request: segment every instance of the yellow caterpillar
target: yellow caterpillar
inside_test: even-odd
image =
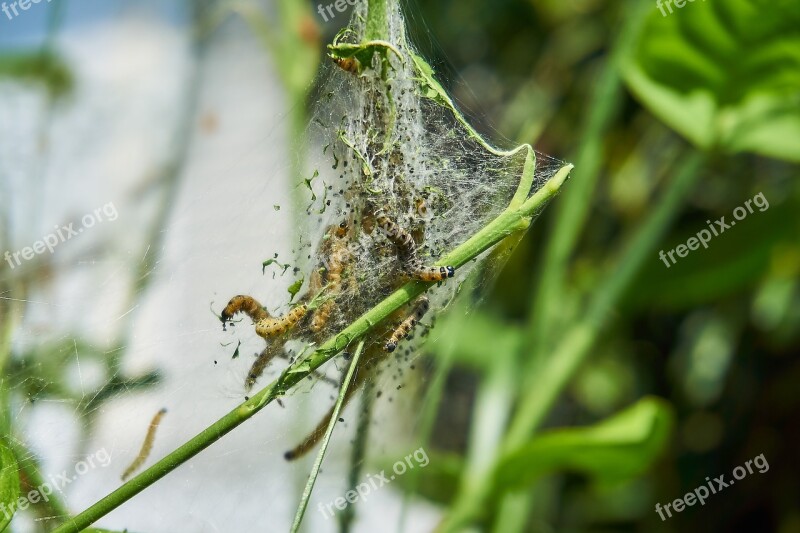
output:
[[[356,58],[353,57],[349,58],[332,58],[333,61],[341,68],[346,71],[354,74],[358,73],[360,66],[360,62]]]
[[[275,357],[281,355],[287,340],[278,339],[274,342],[270,343],[258,356],[252,365],[245,380],[245,390],[250,391],[261,376],[268,365]]]
[[[222,312],[220,317],[223,323],[227,322],[238,313],[243,313],[250,317],[255,323],[270,316],[260,303],[250,296],[242,295],[237,295],[232,298]]]
[[[139,453],[134,460],[123,473],[121,477],[123,482],[127,480],[127,478],[140,468],[150,455],[154,441],[156,432],[161,420],[168,410],[162,408],[152,419],[146,436]]]
[[[390,353],[394,351],[401,340],[405,338],[422,318],[426,314],[429,309],[429,301],[427,297],[423,296],[418,299],[411,315],[406,318],[394,331],[385,346],[385,350]]]
[[[387,237],[398,249],[398,256],[403,262],[403,270],[410,278],[428,282],[439,282],[454,276],[455,268],[451,266],[424,266],[422,262],[417,256],[416,244],[411,234],[398,225],[387,215],[383,209],[378,209],[375,213],[375,218],[378,225],[385,233]]]
[[[344,271],[351,259],[351,255],[347,247],[347,242],[345,238],[348,225],[343,221],[338,227],[332,229],[330,236],[331,241],[329,245],[328,262],[326,269],[325,283],[327,284],[327,294],[336,295],[341,291],[341,282]],[[312,332],[319,332],[327,323],[336,307],[336,303],[332,298],[323,302],[315,311],[310,326]]]
[[[404,265],[404,271],[410,278],[428,282],[439,282],[454,276],[455,270],[453,266],[424,266],[419,259],[415,258]]]
[[[273,318],[268,316],[256,322],[255,330],[258,335],[266,339],[282,335],[291,329],[304,317],[308,310],[304,303],[293,308],[284,316],[277,318]]]
[[[402,228],[389,217],[383,209],[378,209],[375,213],[375,218],[378,225],[385,233],[388,239],[397,247],[399,256],[403,259],[414,257],[416,254],[416,244],[411,234]]]
[[[238,313],[243,313],[250,317],[255,323],[256,334],[266,339],[279,336],[293,328],[305,315],[308,309],[306,305],[300,305],[294,308],[282,317],[274,318],[263,308],[260,303],[250,296],[238,295],[231,299],[221,314],[221,320],[225,323]]]

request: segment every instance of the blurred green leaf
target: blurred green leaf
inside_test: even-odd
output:
[[[667,10],[667,1],[662,6],[666,15],[655,9],[647,22],[635,52],[623,62],[624,77],[632,92],[658,117],[697,146],[707,149],[718,148],[731,152],[748,151],[786,160],[800,161],[800,3],[793,0],[709,0],[687,4],[679,9],[670,4],[671,14]]]
[[[8,510],[8,514],[5,512],[0,513],[0,531],[4,531],[12,519],[16,509],[16,505],[20,490],[20,483],[16,459],[12,451],[4,441],[0,440],[0,505],[0,509]]]
[[[542,433],[531,441],[504,457],[496,470],[495,487],[499,490],[520,489],[530,485],[540,477],[549,473],[564,470],[579,472],[602,482],[616,482],[625,480],[640,474],[656,459],[665,447],[673,425],[672,409],[664,400],[648,396],[625,410],[592,426],[579,428],[557,429]]]
[[[774,251],[782,247],[796,248],[800,238],[800,226],[797,222],[797,213],[800,206],[795,200],[779,205],[774,205],[764,212],[756,211],[730,230],[710,241],[707,250],[701,247],[667,268],[655,253],[642,270],[635,285],[637,289],[626,296],[625,308],[682,310],[716,301],[729,295],[758,285],[769,270]],[[665,253],[688,240],[707,227],[704,220],[695,219],[674,231],[663,243]],[[728,214],[726,220],[732,219]]]
[[[7,386],[13,389],[17,387],[32,401],[36,401],[55,398],[61,400],[68,399],[77,403],[80,408],[90,412],[103,402],[119,394],[145,390],[160,383],[162,379],[161,372],[155,370],[134,376],[127,376],[121,373],[110,375],[101,387],[90,394],[77,387],[71,373],[67,370],[77,363],[78,358],[83,362],[91,360],[103,362],[113,353],[118,352],[121,348],[106,349],[79,338],[65,337],[59,340],[32,346],[10,362],[7,381]]]
[[[23,386],[27,395],[39,399],[53,395],[64,398],[73,398],[79,401],[82,395],[81,391],[74,390],[70,383],[70,374],[65,370],[75,363],[78,356],[81,361],[91,360],[102,361],[107,358],[109,352],[91,343],[78,338],[65,337],[58,340],[32,346],[11,362],[12,367],[8,377],[12,380],[11,386]]]
[[[72,73],[61,58],[51,53],[38,52],[34,53],[19,53],[0,56],[0,78],[11,78],[28,82],[42,83],[48,90],[52,97],[61,97],[70,92],[73,86],[73,80]]]
[[[494,365],[504,357],[510,357],[519,352],[519,348],[523,340],[522,330],[479,309],[467,313],[460,305],[444,316],[435,329],[436,341],[428,345],[429,350],[435,353],[451,349],[451,344],[455,347],[452,360],[476,369],[485,369]]]
[[[418,494],[434,502],[446,505],[454,498],[457,492],[464,466],[463,457],[455,453],[433,452],[428,451],[429,463],[425,466],[416,465],[414,471],[418,480],[413,481],[413,475],[397,475],[393,481],[398,486],[406,489],[411,488]],[[392,467],[397,458],[383,457],[376,461],[379,471],[383,470],[388,476],[393,473]]]

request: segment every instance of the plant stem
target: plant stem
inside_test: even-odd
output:
[[[398,309],[426,290],[431,284],[416,281],[408,283],[390,295],[339,333],[321,345],[309,358],[298,361],[291,365],[273,382],[149,468],[56,529],[54,533],[76,533],[110,512],[190,459],[251,417],[275,399],[284,394],[312,372],[331,359],[353,342],[360,338]],[[507,209],[481,230],[441,259],[440,263],[460,267],[507,237],[527,228],[533,218],[559,190],[573,167],[568,165],[561,169],[519,207]],[[527,183],[524,176],[520,184]]]
[[[387,40],[389,31],[388,24],[388,0],[367,0],[368,6],[365,41],[379,40]]]
[[[295,533],[299,531],[315,482],[317,478],[334,429],[339,417],[348,390],[350,386],[357,368],[364,345],[363,339],[359,343],[349,366],[347,374],[340,387],[339,394],[330,418],[326,431],[322,440],[320,449],[313,465],[291,528],[290,533]]]
[[[470,501],[476,498],[482,498],[481,494],[486,490],[484,480],[492,478],[496,459],[501,453],[503,448],[504,434],[513,405],[515,392],[515,369],[512,357],[504,357],[500,363],[492,366],[490,374],[483,379],[476,395],[467,454],[457,500]]]

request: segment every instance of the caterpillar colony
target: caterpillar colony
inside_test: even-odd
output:
[[[512,199],[533,153],[528,145],[506,152],[492,147],[471,128],[434,77],[433,69],[409,45],[398,0],[388,0],[388,40],[366,39],[366,2],[358,2],[349,27],[339,33],[328,48],[329,58],[315,93],[319,96],[307,132],[308,145],[303,152],[309,178],[305,180],[311,201],[306,210],[306,226],[294,253],[305,276],[298,301],[281,316],[273,316],[251,295],[235,295],[220,314],[223,325],[239,313],[253,320],[256,333],[268,343],[247,374],[244,387],[251,389],[272,360],[324,342],[411,279],[430,284],[426,293],[371,329],[345,403],[390,359],[406,360],[416,352],[414,333],[422,318],[443,310],[472,269],[494,258],[489,251],[463,266],[441,264],[440,256],[468,239],[503,211]],[[286,459],[295,459],[312,450],[327,428],[330,411],[299,445],[286,453]],[[537,157],[530,195],[556,170],[556,165],[541,167],[542,158]]]

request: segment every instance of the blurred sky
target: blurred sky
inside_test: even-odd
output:
[[[82,0],[78,2],[67,0],[50,0],[49,6],[47,0],[41,0],[40,4],[34,4],[26,11],[19,11],[19,15],[10,20],[4,13],[0,12],[0,49],[35,47],[41,45],[47,34],[48,19],[50,15],[48,8],[60,4],[63,27],[63,31],[79,31],[81,27],[121,17],[130,14],[132,10],[143,12],[152,12],[160,21],[178,26],[183,25],[186,21],[185,2],[178,0]]]

